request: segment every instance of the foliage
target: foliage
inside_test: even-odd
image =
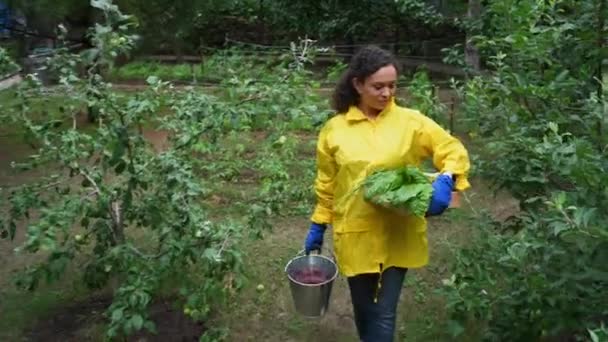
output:
[[[15,282],[23,289],[34,292],[44,282],[52,283],[64,278],[68,272],[78,275],[90,289],[110,288],[114,293],[113,302],[106,312],[109,337],[125,336],[142,329],[156,330],[146,310],[169,283],[173,284],[171,293],[194,320],[207,320],[220,301],[245,283],[241,243],[250,237],[259,238],[271,225],[268,218],[307,212],[312,204],[313,158],[299,158],[300,134],[316,130],[330,113],[316,91],[319,86],[307,69],[316,51],[312,40],[296,44],[273,65],[257,64],[232,50],[205,62],[204,71],[220,81],[219,91],[212,96],[192,87],[177,92],[171,84],[154,75],[148,76],[145,91],[133,93],[116,93],[103,77],[99,70],[112,69],[117,56],[130,53],[137,40],[134,20],[109,1],[92,0],[92,4],[106,20],[90,29],[92,48],[76,55],[61,46],[48,62],[48,67],[57,73],[64,100],[58,110],[43,104],[51,99],[34,75],[28,75],[17,91],[16,99],[2,105],[2,118],[13,127],[27,133],[36,150],[29,158],[13,165],[16,171],[45,170],[43,177],[19,186],[2,189],[2,210],[8,210],[0,222],[0,236],[13,239],[22,225],[27,239],[16,251],[40,255],[40,262],[21,271]],[[230,205],[245,210],[242,217],[221,216],[211,202],[218,196],[227,196],[230,183],[254,180],[256,190]],[[82,126],[78,114],[83,107],[95,107],[99,113],[93,126]],[[168,135],[164,147],[153,146],[145,135],[149,126]],[[251,136],[251,145],[226,143],[245,136]]]
[[[158,153],[146,142],[138,128],[160,109],[166,85],[154,79],[149,80],[150,88],[145,92],[122,102],[93,70],[94,66],[111,64],[112,58],[127,49],[133,38],[127,34],[129,18],[108,2],[92,0],[92,5],[104,12],[107,21],[105,26],[98,24],[92,31],[94,48],[86,52],[87,61],[62,49],[50,62],[50,66],[60,73],[60,82],[72,99],[85,104],[93,104],[101,108],[98,127],[91,131],[79,129],[76,118],[77,105],[69,105],[49,121],[31,118],[29,103],[42,94],[40,86],[32,74],[20,87],[18,94],[20,105],[10,109],[6,118],[15,120],[33,135],[40,144],[37,152],[26,161],[16,165],[17,169],[48,168],[48,175],[36,181],[9,190],[10,214],[1,234],[14,239],[17,223],[27,221],[26,241],[17,251],[27,253],[45,253],[47,260],[24,269],[16,283],[24,289],[35,290],[42,281],[53,282],[59,280],[75,261],[83,262],[82,279],[91,289],[104,287],[113,279],[118,281],[113,302],[108,311],[110,338],[143,329],[155,330],[145,310],[164,279],[174,276],[177,269],[196,268],[207,280],[203,288],[195,279],[185,282],[180,290],[201,307],[201,318],[207,314],[209,305],[219,298],[224,290],[224,272],[235,269],[240,254],[230,241],[238,237],[238,230],[231,222],[211,223],[200,205],[203,189],[190,161],[191,145],[173,144],[174,148]],[[75,69],[94,60],[87,79],[81,79]],[[61,127],[67,119],[72,121],[71,128]],[[137,241],[138,232],[145,232],[143,241]],[[112,26],[120,26],[116,32]]]
[[[545,210],[539,213],[528,212],[521,217],[522,223],[519,231],[499,234],[491,228],[497,224],[487,220],[482,222],[485,226],[476,228],[476,236],[471,247],[460,251],[457,256],[455,273],[451,280],[445,282],[449,308],[452,314],[454,333],[461,333],[469,320],[487,322],[486,340],[519,339],[532,340],[578,331],[587,321],[606,314],[602,293],[606,288],[606,255],[605,250],[608,239],[604,226],[606,220],[593,208],[575,206],[566,193],[560,191],[547,201]]]
[[[600,327],[593,329],[588,329],[589,335],[590,338],[592,342],[596,342],[607,341],[608,339],[608,328],[602,323]]]
[[[507,190],[519,201],[522,211],[504,222],[495,222],[491,217],[481,216],[470,247],[456,253],[452,278],[447,280],[443,289],[452,318],[450,327],[455,336],[464,333],[473,321],[481,325],[484,340],[535,340],[560,336],[588,335],[582,327],[597,326],[607,315],[603,293],[608,289],[608,253],[608,217],[604,209],[608,203],[608,180],[604,176],[608,169],[604,128],[607,122],[606,105],[600,85],[594,77],[605,54],[605,48],[596,44],[606,32],[596,28],[606,13],[597,10],[597,1],[489,1],[484,14],[482,33],[474,38],[490,70],[488,74],[474,77],[458,88],[463,100],[463,114],[473,132],[472,137],[484,146],[478,169],[495,187]]]
[[[466,8],[466,1],[393,0],[377,1],[364,0],[354,1],[327,0],[312,2],[245,0],[194,0],[186,2],[168,2],[160,0],[116,0],[123,12],[136,16],[138,23],[137,33],[144,38],[138,41],[138,52],[183,55],[203,55],[208,47],[221,48],[232,40],[249,41],[272,45],[286,45],[290,42],[306,36],[328,43],[351,44],[367,41],[395,42],[395,49],[402,51],[409,49],[402,46],[412,44],[412,36],[421,39],[440,37],[447,32],[456,32],[460,29],[457,21],[453,21],[443,15],[462,16]],[[18,1],[8,1],[10,6],[24,11],[31,27],[53,36],[53,28],[61,22],[67,27],[94,24],[98,18],[89,9],[86,1],[72,0],[40,0]],[[270,55],[274,51],[266,49],[262,55]],[[344,46],[349,52],[355,46]]]
[[[413,19],[421,23],[430,27],[435,26],[441,24],[446,20],[433,6],[429,5],[427,1],[411,0],[394,0],[395,4],[397,8],[399,14],[409,16]]]
[[[0,47],[0,79],[4,78],[4,77],[13,73],[19,70],[19,66],[15,63],[12,60],[8,53],[4,48]]]
[[[274,27],[278,27],[290,33],[300,33],[304,32],[325,41],[335,39],[339,37],[349,37],[353,40],[367,40],[376,38],[377,32],[393,32],[399,27],[403,27],[405,22],[412,21],[425,25],[429,29],[443,22],[443,17],[425,1],[415,0],[377,1],[328,1],[308,2],[274,1],[271,6],[264,7],[263,17]],[[300,14],[306,13],[305,18]]]
[[[327,79],[332,82],[335,83],[339,81],[340,77],[343,73],[348,67],[348,64],[345,63],[341,61],[337,61],[334,65],[330,66],[327,71]]]
[[[447,106],[440,101],[435,91],[435,87],[431,81],[426,71],[422,70],[414,73],[407,87],[408,95],[407,106],[418,110],[425,115],[431,118],[435,121],[445,126],[445,121],[447,110]]]
[[[368,41],[385,42],[399,52],[410,51],[411,37],[422,39],[440,37],[446,33],[460,30],[458,22],[447,19],[442,12],[457,16],[463,15],[465,1],[451,2],[441,2],[441,9],[436,8],[438,2],[425,0],[347,1],[328,0],[313,2],[242,0],[196,0],[185,2],[168,2],[160,0],[116,0],[123,12],[136,16],[138,24],[137,33],[142,37],[133,53],[174,54],[180,58],[184,55],[206,55],[208,47],[223,48],[234,41],[250,41],[271,45],[286,45],[295,40],[305,37],[310,37],[328,43],[347,44],[341,48],[351,53],[357,43]],[[89,9],[86,1],[68,0],[51,1],[43,0],[9,1],[10,6],[24,11],[31,27],[49,36],[54,35],[53,28],[61,22],[67,27],[79,27],[84,24],[92,25],[99,19]],[[266,48],[260,53],[265,56],[273,55],[275,50]]]
[[[232,15],[246,14],[248,1],[204,0],[199,0],[184,2],[168,2],[160,0],[120,0],[116,1],[126,13],[131,13],[139,19],[140,27],[140,33],[147,38],[142,42],[147,47],[159,47],[165,51],[169,50],[177,54],[187,51],[196,52],[199,46],[206,43],[199,40],[205,31],[216,26],[220,26],[224,17]]]
[[[282,119],[286,121],[274,121],[273,124],[280,128],[291,128],[310,129],[318,126],[327,119],[330,113],[326,106],[321,106],[323,102],[318,92],[320,84],[312,79],[312,72],[305,68],[311,61],[315,53],[315,46],[295,46],[293,51],[282,56],[277,64],[259,68],[253,68],[244,64],[242,58],[240,63],[245,66],[246,71],[241,68],[224,68],[220,74],[223,78],[219,84],[220,88],[225,90],[223,94],[227,101],[238,104],[244,114],[238,117],[242,124],[252,129],[267,128],[269,120]]]

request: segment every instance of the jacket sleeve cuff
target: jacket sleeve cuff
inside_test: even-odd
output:
[[[321,224],[329,224],[332,222],[332,218],[333,214],[331,210],[326,208],[322,206],[317,205],[310,219],[313,222]]]
[[[455,190],[459,191],[463,191],[471,187],[471,185],[465,175],[461,175],[455,174],[456,178],[455,186]]]
[[[463,191],[471,187],[471,184],[469,183],[467,170],[461,166],[455,165],[447,165],[443,168],[442,173],[447,172],[451,173],[456,180],[454,186],[455,190],[459,191]]]

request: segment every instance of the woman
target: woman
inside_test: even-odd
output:
[[[341,274],[347,277],[352,300],[356,326],[361,340],[377,342],[392,341],[394,336],[397,306],[406,271],[410,268],[422,267],[428,263],[427,223],[425,219],[413,215],[405,216],[384,210],[364,200],[360,191],[353,195],[352,190],[364,177],[379,169],[409,165],[419,165],[429,156],[441,174],[433,181],[433,193],[427,216],[439,215],[448,207],[453,189],[461,191],[470,187],[467,177],[470,165],[467,151],[461,143],[429,118],[417,111],[399,106],[394,101],[398,73],[396,61],[389,52],[374,46],[362,48],[355,56],[334,91],[333,106],[337,114],[324,125],[319,134],[317,146],[317,173],[315,184],[317,203],[311,218],[312,223],[305,241],[306,252],[321,248],[327,226],[332,225],[335,255]]]

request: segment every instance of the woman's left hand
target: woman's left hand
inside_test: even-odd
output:
[[[309,232],[306,238],[305,243],[305,252],[307,256],[312,250],[319,250],[322,248],[324,236],[327,226],[326,224],[320,224],[312,222],[310,226]]]
[[[451,174],[441,174],[436,178],[432,184],[433,192],[428,210],[427,211],[427,216],[434,216],[442,214],[449,206],[450,202],[451,202],[452,192],[454,188],[454,181]]]

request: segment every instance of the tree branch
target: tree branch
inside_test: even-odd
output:
[[[130,166],[134,171],[134,161],[132,147],[128,138],[128,136],[125,142],[127,149],[127,153],[129,160]],[[124,114],[122,111],[112,104],[113,109],[118,113],[119,119],[121,124],[126,131],[127,128],[127,124],[125,119]]]
[[[122,222],[120,204],[116,201],[110,203],[110,214],[113,220],[113,225],[112,229],[114,233],[117,244],[124,244],[125,240],[124,233],[123,220]]]
[[[93,187],[94,187],[95,191],[98,195],[101,194],[101,191],[99,187],[95,181],[87,174],[81,169],[79,169],[79,173],[89,181]]]
[[[114,236],[115,244],[120,244],[124,243],[123,222],[122,222],[120,206],[117,201],[111,201],[108,208],[108,212],[112,221],[111,230]],[[86,173],[81,169],[79,169],[79,173],[87,179],[91,184],[95,190],[90,196],[95,195],[99,196],[101,194],[101,190],[95,181]]]
[[[227,245],[228,240],[230,236],[230,234],[227,234],[216,256],[216,258],[220,258],[222,253],[226,247]]]
[[[258,94],[251,96],[248,97],[238,102],[237,105],[239,105],[252,101],[256,100],[261,99],[264,97],[263,95],[258,93]]]

